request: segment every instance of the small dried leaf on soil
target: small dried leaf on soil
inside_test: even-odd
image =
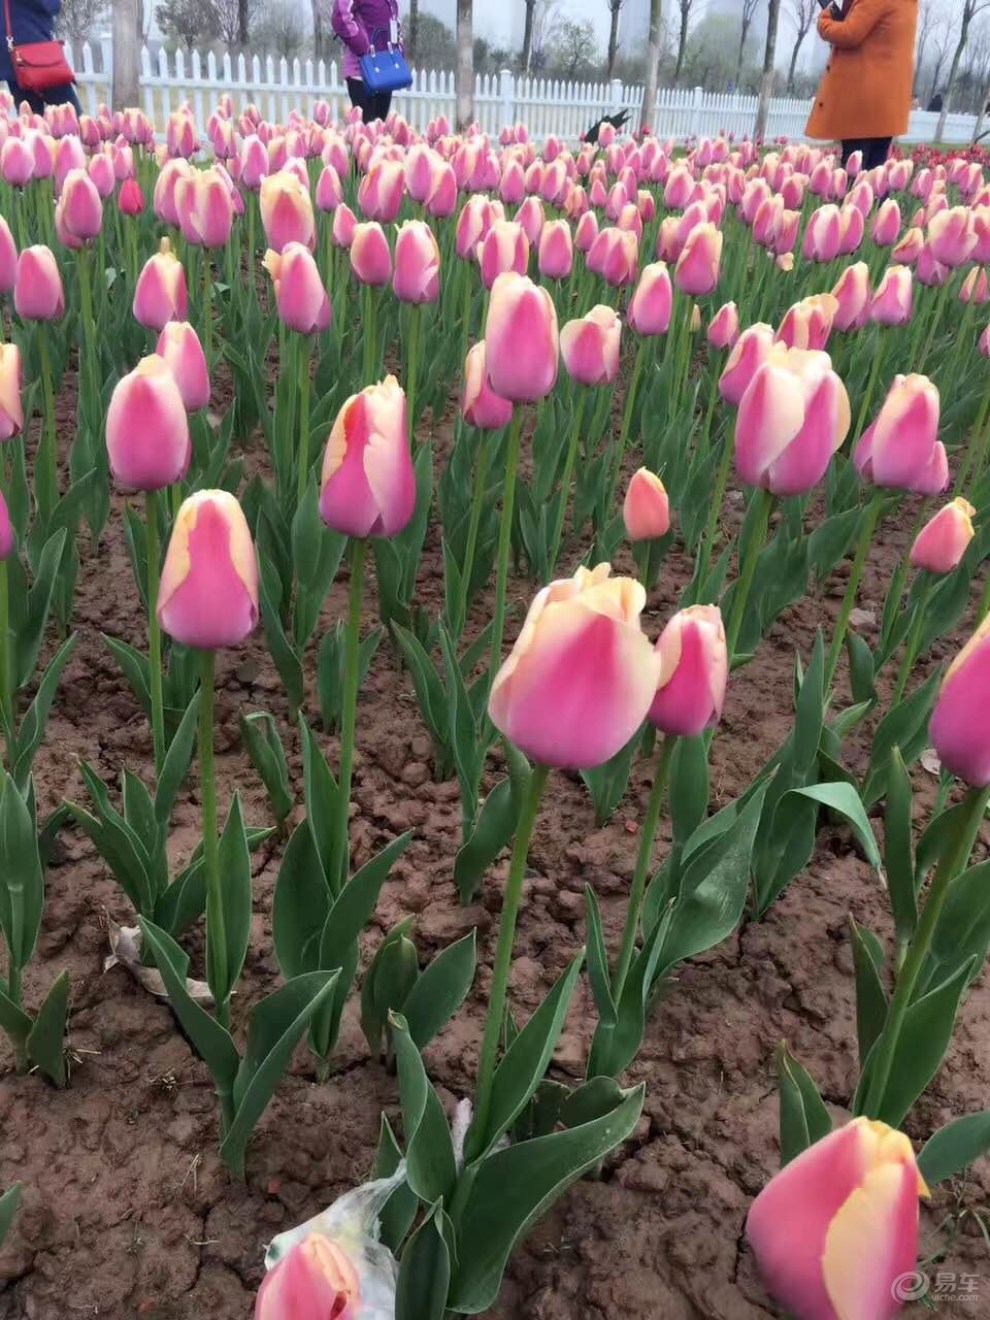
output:
[[[146,991],[160,999],[168,999],[168,994],[161,975],[157,969],[141,964],[141,947],[142,939],[140,929],[136,927],[121,927],[111,922],[109,926],[109,940],[111,952],[104,960],[104,973],[119,964],[125,967]],[[213,997],[206,983],[187,977],[186,988],[191,998],[205,1007],[213,1006]]]

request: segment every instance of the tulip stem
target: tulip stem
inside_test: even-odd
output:
[[[890,707],[892,709],[898,705],[903,695],[919,650],[927,606],[932,587],[932,574],[925,573],[923,586],[916,606],[910,632],[900,666]]]
[[[884,497],[882,491],[875,491],[867,509],[845,595],[841,607],[826,664],[824,689],[827,694],[832,686],[848,628],[849,622],[875,530],[881,514]]]
[[[618,1006],[634,955],[651,862],[652,854],[672,758],[677,742],[676,736],[665,735],[662,739],[647,807],[642,823],[640,843],[627,912],[619,958],[613,978],[612,989],[613,1000]]]
[[[212,369],[212,306],[211,302],[212,288],[211,264],[208,250],[204,247],[201,252],[203,303],[204,331],[204,354],[208,372]]]
[[[697,565],[694,576],[695,590],[692,602],[701,603],[700,596],[707,577],[716,538],[733,455],[733,445],[731,436],[726,433],[716,479],[716,483],[701,546]]]
[[[8,771],[13,769],[12,745],[14,734],[14,721],[12,707],[12,684],[11,645],[9,607],[9,581],[7,560],[3,558],[0,562],[0,720],[3,726],[7,747]]]
[[[552,578],[561,545],[570,491],[587,401],[589,391],[586,387],[578,386],[578,394],[561,483],[560,499],[555,518],[555,522],[548,565],[549,576]],[[620,439],[620,462],[621,460],[621,437]]]
[[[473,570],[485,493],[490,451],[489,437],[482,431],[480,439],[471,511],[462,569],[456,618],[452,621],[455,639],[459,639],[465,625]]]
[[[741,562],[727,638],[727,648],[731,666],[736,658],[736,646],[746,610],[759,557],[765,543],[771,514],[775,503],[774,495],[761,487],[756,493],[757,509],[745,556]]]
[[[409,311],[407,374],[406,387],[409,421],[413,452],[416,453],[416,421],[417,393],[422,331],[422,307],[413,304]]]
[[[969,789],[960,807],[960,814],[955,833],[945,845],[918,925],[898,975],[885,1026],[877,1044],[871,1079],[861,1111],[869,1117],[879,1118],[899,1039],[921,970],[928,955],[936,927],[953,883],[968,861],[990,801],[990,786]]]
[[[862,435],[865,428],[873,398],[882,368],[886,352],[889,335],[880,335],[874,355],[871,371],[863,397],[856,427],[852,433],[854,445]]]
[[[51,361],[48,343],[47,326],[41,325],[38,332],[38,339],[42,381],[43,409],[41,436],[36,465],[35,491],[38,510],[42,525],[46,525],[58,500],[58,490],[55,421],[55,405]]]
[[[517,404],[510,427],[506,463],[506,471],[499,536],[495,603],[489,684],[489,692],[502,662],[502,650],[512,527],[514,512],[515,493],[523,420],[523,409]]]
[[[310,421],[310,400],[311,394],[309,345],[306,335],[299,335],[299,362],[300,418],[297,486],[297,508],[301,506],[305,497],[309,481]]]
[[[356,712],[359,677],[360,631],[364,570],[367,544],[365,538],[353,538],[351,544],[349,602],[344,659],[340,759],[338,793],[338,828],[335,842],[338,862],[334,880],[338,893],[347,882],[349,875],[349,817],[356,724]]]
[[[372,384],[376,368],[377,353],[375,315],[376,311],[375,295],[372,286],[366,284],[363,288],[364,320],[364,356],[363,363],[364,385]]]
[[[981,482],[986,473],[987,422],[990,417],[990,388],[984,394],[973,430],[966,448],[965,458],[955,485],[954,494],[959,495],[963,493],[974,469],[974,457],[977,484]]]
[[[81,338],[85,357],[81,374],[84,386],[91,385],[95,364],[93,360],[93,307],[91,281],[90,259],[91,253],[85,245],[77,250],[76,268],[80,292],[80,301],[83,325]]]
[[[634,410],[646,357],[647,338],[640,338],[635,357],[632,374],[628,388],[623,416],[622,429],[615,446],[616,454],[609,484],[603,528],[610,516],[621,475],[622,464],[626,447],[632,438],[631,433]]]
[[[988,576],[981,601],[977,618],[977,625],[982,623],[990,612],[990,576]]]
[[[160,579],[160,548],[159,499],[156,491],[147,491],[146,496],[147,546],[147,592],[150,692],[153,739],[156,779],[161,776],[165,758],[165,741],[161,633],[157,615],[157,607]]]
[[[533,769],[528,790],[518,822],[501,915],[488,1008],[480,1057],[471,1133],[472,1143],[477,1153],[487,1145],[487,1130],[491,1105],[491,1093],[499,1045],[503,1030],[517,919],[523,888],[528,851],[542,795],[550,768],[538,764]]]
[[[219,871],[219,846],[214,754],[215,654],[211,649],[202,652],[202,673],[200,698],[198,744],[202,806],[204,867],[206,896],[207,978],[215,998],[217,1021],[224,1027],[229,1026],[229,998],[225,917]],[[216,994],[221,986],[224,994]]]

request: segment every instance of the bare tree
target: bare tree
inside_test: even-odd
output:
[[[73,45],[79,44],[87,40],[91,35],[93,27],[106,16],[108,5],[107,0],[64,0],[56,21],[55,28],[57,36]]]
[[[410,0],[408,22],[405,35],[405,48],[410,63],[415,62],[419,24],[419,0]]]
[[[247,46],[250,37],[249,6],[249,0],[239,0],[238,17],[238,40],[241,46]]]
[[[679,80],[683,69],[691,18],[696,4],[696,0],[678,0],[679,18],[678,44],[674,75],[675,80]]]
[[[559,27],[561,22],[560,7],[560,0],[535,0],[535,7],[533,13],[533,24],[528,62],[524,62],[524,72],[529,73],[536,62],[543,62],[551,33]]]
[[[552,52],[553,60],[557,74],[571,80],[581,74],[586,74],[598,57],[594,25],[589,19],[582,23],[568,19],[563,22],[555,32]]]
[[[212,0],[212,9],[214,17],[214,26],[217,36],[230,51],[240,45],[241,0]],[[249,29],[257,16],[260,0],[248,0],[248,15]]]
[[[640,128],[654,127],[655,110],[657,97],[659,66],[663,37],[662,0],[651,0],[648,45],[643,105],[641,113]]]
[[[137,12],[138,0],[113,0],[113,48],[114,52],[111,97],[114,108],[121,109],[137,105],[139,84],[138,17]]]
[[[458,53],[457,76],[457,126],[459,131],[465,130],[474,118],[473,20],[473,0],[457,0],[457,47]]]
[[[936,132],[936,141],[943,141],[945,126],[961,62],[969,37],[971,25],[976,17],[990,9],[990,0],[963,0],[962,10],[958,20],[958,38],[948,73],[942,108]]]
[[[763,67],[759,90],[759,97],[754,132],[757,141],[765,138],[774,83],[777,33],[779,24],[780,0],[768,0],[767,27]]]
[[[789,11],[797,33],[789,64],[787,87],[788,92],[794,92],[796,67],[801,48],[816,18],[819,8],[816,0],[790,0]]]
[[[610,23],[607,60],[607,79],[612,80],[618,53],[618,34],[620,14],[625,0],[606,0],[606,5],[610,13]]]
[[[735,79],[737,89],[741,79],[745,53],[745,49],[759,0],[742,0],[740,38]]]
[[[157,6],[155,12],[157,24],[163,33],[192,50],[202,39],[213,37],[215,17],[210,0],[163,0]]]

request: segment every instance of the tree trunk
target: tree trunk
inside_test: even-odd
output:
[[[674,76],[675,81],[679,81],[682,71],[685,57],[689,18],[689,9],[682,4],[680,14],[680,20],[677,55]]]
[[[641,130],[647,127],[655,128],[655,113],[658,85],[658,77],[662,35],[662,0],[651,0],[649,32],[644,95],[640,124]]]
[[[473,0],[457,0],[457,39],[458,57],[457,80],[457,131],[464,131],[470,124],[474,117],[473,20]]]
[[[536,0],[525,0],[525,19],[523,45],[521,56],[521,72],[526,75],[530,73],[532,57],[532,48]]]
[[[311,0],[311,4],[313,24],[313,36],[314,56],[317,61],[323,57],[324,51],[323,24],[323,17],[321,5],[321,0]]]
[[[746,40],[748,35],[748,24],[744,22],[742,26],[741,31],[736,70],[735,75],[735,90],[738,91],[740,85],[744,60]]]
[[[767,27],[763,66],[754,132],[754,136],[758,142],[765,139],[774,82],[777,33],[779,21],[780,0],[769,0],[767,16]]]
[[[113,39],[113,73],[111,99],[113,109],[122,109],[139,105],[139,44],[137,39],[138,25],[138,0],[113,0],[112,15]]]
[[[411,65],[415,62],[418,36],[419,20],[419,0],[410,0],[408,23],[405,45],[407,57]]]
[[[249,41],[249,0],[238,0],[238,39],[239,43],[242,47],[246,47]]]
[[[953,57],[945,87],[942,109],[937,126],[935,141],[943,142],[946,122],[960,64],[968,39],[971,14],[968,10],[964,15],[960,30],[960,35]]]
[[[787,91],[793,94],[795,81],[796,67],[801,47],[807,32],[800,32],[793,48],[790,60],[787,83]]]
[[[613,78],[618,49],[618,27],[622,0],[609,0],[610,10],[610,26],[607,63],[607,80],[611,82]]]

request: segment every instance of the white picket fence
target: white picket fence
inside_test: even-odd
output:
[[[141,52],[140,88],[144,111],[160,129],[176,107],[189,101],[200,125],[204,125],[219,95],[229,93],[239,107],[253,102],[267,119],[285,121],[293,108],[308,110],[318,98],[329,101],[335,119],[343,116],[348,104],[346,86],[336,62],[223,55],[160,51],[154,58],[146,47]],[[644,89],[615,80],[597,84],[519,77],[505,70],[499,76],[478,75],[475,84],[475,115],[485,131],[496,135],[504,126],[523,121],[537,140],[551,133],[573,141],[603,114],[629,108],[632,122],[638,123]],[[705,93],[702,89],[663,88],[659,92],[651,128],[659,137],[683,139],[727,132],[740,138],[753,131],[757,106],[756,96]],[[411,88],[395,96],[395,105],[415,128],[422,131],[431,119],[443,113],[453,122],[456,106],[455,73],[417,70]],[[113,53],[109,36],[95,50],[86,42],[79,53],[76,75],[84,108],[92,114],[109,98]],[[775,99],[771,104],[768,138],[802,139],[810,106],[807,100]],[[976,120],[971,115],[950,114],[943,138],[951,143],[969,143]],[[908,139],[918,142],[933,141],[939,116],[920,111],[912,113]]]

